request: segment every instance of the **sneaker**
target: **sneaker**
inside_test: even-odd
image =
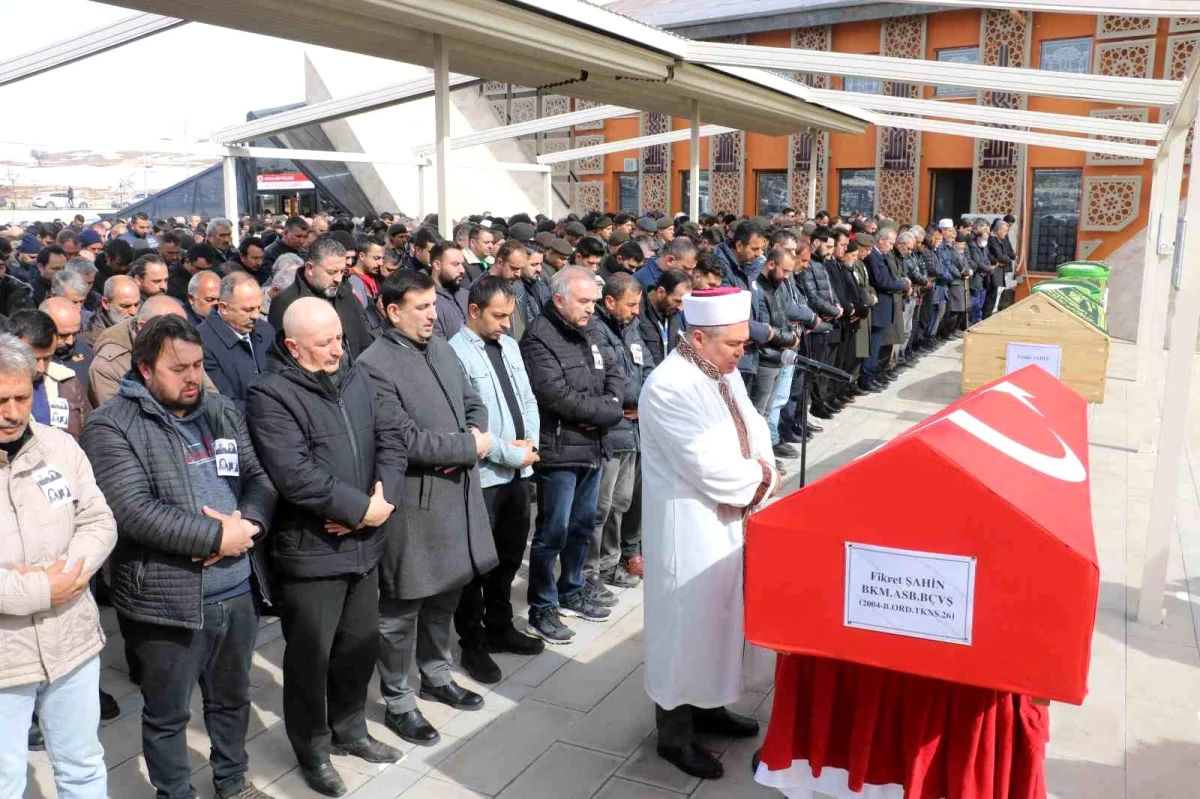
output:
[[[644,562],[641,554],[622,559],[622,566],[630,573],[640,578],[644,578]]]
[[[600,580],[598,575],[585,581],[582,591],[584,598],[592,603],[592,604],[602,608],[610,608],[616,606],[619,601],[617,595],[607,589]]]
[[[574,638],[575,633],[563,624],[556,609],[540,613],[530,612],[528,623],[530,631],[548,643],[556,645],[566,645]]]
[[[560,601],[559,612],[564,616],[579,618],[586,621],[599,622],[607,620],[611,614],[610,609],[597,605],[587,596],[586,592],[582,591],[573,601]]]
[[[602,579],[605,584],[618,588],[626,588],[635,587],[641,583],[641,579],[635,575],[626,570],[622,565],[618,565],[613,571],[602,576]]]

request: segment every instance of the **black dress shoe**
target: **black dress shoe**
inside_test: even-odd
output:
[[[811,441],[812,433],[810,432],[807,439],[803,437],[800,431],[796,430],[790,430],[781,433],[781,441],[790,444],[799,444]]]
[[[688,775],[703,779],[713,779],[720,778],[723,774],[723,767],[720,761],[708,751],[694,743],[689,743],[682,747],[669,747],[659,744],[657,750],[658,755],[666,760]]]
[[[857,397],[865,396],[869,392],[860,385],[862,384],[854,384],[850,390],[852,396]]]
[[[327,760],[310,767],[301,764],[300,769],[303,777],[310,788],[320,794],[333,797],[341,796],[347,793],[347,787],[332,763]]]
[[[755,737],[759,731],[759,722],[752,718],[733,713],[725,708],[717,708],[696,713],[694,725],[696,731],[736,738],[746,738]]]
[[[39,725],[35,718],[29,729],[27,745],[28,750],[33,751],[44,751],[46,748],[44,737]]]
[[[499,667],[486,651],[481,648],[472,647],[462,649],[460,662],[471,678],[480,683],[491,684],[499,682],[502,678],[502,673]]]
[[[120,716],[121,711],[116,699],[112,696],[100,689],[99,694],[100,718],[104,721],[109,721],[115,719]]]
[[[505,652],[520,655],[536,655],[545,650],[545,642],[538,638],[520,633],[510,624],[498,633],[489,631],[485,636],[484,643],[484,649],[491,653]]]
[[[810,411],[811,415],[820,419],[828,420],[833,418],[833,414],[830,409],[819,405],[814,405]]]
[[[439,702],[461,710],[477,710],[483,706],[483,697],[475,692],[465,689],[452,681],[445,685],[436,687],[429,686],[422,682],[419,695],[422,699]]]
[[[407,712],[396,714],[389,712],[385,714],[385,726],[404,740],[417,745],[426,746],[435,746],[440,740],[440,734],[424,717],[418,708]]]
[[[809,421],[807,425],[807,429],[809,433],[818,433],[823,432],[824,428],[821,426]],[[804,429],[798,426],[797,429],[799,430]]]
[[[404,756],[401,751],[368,735],[359,740],[341,743],[333,743],[331,751],[335,754],[357,757],[367,762],[376,763],[396,763]]]
[[[789,445],[790,444],[782,442],[773,446],[773,454],[778,458],[795,458],[799,456],[799,451]]]

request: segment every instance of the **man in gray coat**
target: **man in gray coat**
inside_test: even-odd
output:
[[[481,709],[483,697],[457,685],[451,676],[450,625],[463,587],[498,564],[480,481],[478,462],[490,449],[486,407],[467,380],[455,352],[446,341],[433,335],[438,301],[431,276],[403,269],[386,278],[380,296],[387,319],[387,330],[357,361],[372,378],[378,402],[399,404],[416,424],[407,441],[408,463],[400,510],[392,519],[380,570],[381,692],[387,706],[385,722],[400,737],[414,744],[432,746],[441,738],[416,707],[416,695],[407,680],[415,657],[421,676],[420,697],[463,710]]]

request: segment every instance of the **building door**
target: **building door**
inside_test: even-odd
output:
[[[939,220],[948,218],[957,221],[962,215],[971,212],[972,175],[973,169],[933,169],[931,173],[931,210],[929,220],[931,227],[937,225]]]

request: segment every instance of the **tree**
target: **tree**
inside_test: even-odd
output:
[[[39,167],[42,165],[43,160],[47,158],[49,155],[48,151],[34,149],[30,151],[30,156],[36,160]]]

